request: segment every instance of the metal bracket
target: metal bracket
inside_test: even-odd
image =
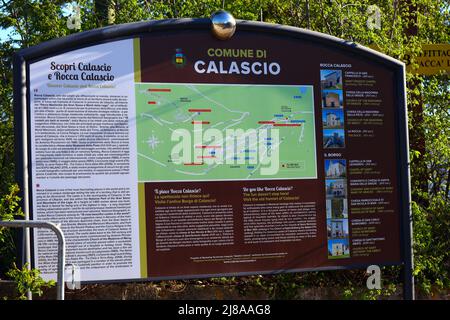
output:
[[[66,284],[67,288],[73,290],[80,289],[81,287],[81,274],[80,267],[79,267],[74,264],[66,264],[65,267],[65,274]]]

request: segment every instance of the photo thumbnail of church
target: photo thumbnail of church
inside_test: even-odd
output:
[[[342,109],[323,109],[322,112],[322,118],[323,128],[326,129],[337,129],[344,128],[344,113]]]
[[[335,89],[331,90],[322,90],[322,107],[325,108],[343,108],[343,94],[342,90],[338,90]]]
[[[345,198],[347,194],[347,189],[346,180],[344,179],[327,179],[326,182],[326,195],[327,199],[340,198]]]
[[[348,219],[328,219],[327,222],[327,234],[329,239],[344,238],[348,238],[349,234],[348,227]]]
[[[348,237],[343,239],[332,239],[328,240],[328,257],[329,259],[333,259],[350,258],[350,252],[349,241]]]
[[[325,174],[326,178],[342,178],[346,177],[346,160],[342,159],[325,159]]]
[[[321,86],[322,90],[329,89],[342,89],[342,71],[340,70],[332,70],[324,69],[320,71]]]

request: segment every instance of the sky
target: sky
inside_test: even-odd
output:
[[[1,28],[0,29],[0,42],[4,42],[4,41],[8,40],[8,37],[12,30],[12,28],[5,29]]]

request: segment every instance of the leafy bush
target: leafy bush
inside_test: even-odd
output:
[[[27,299],[27,292],[30,291],[32,295],[36,294],[40,297],[43,293],[43,288],[49,288],[55,286],[55,281],[52,280],[48,281],[43,280],[40,275],[40,271],[36,269],[29,269],[27,264],[24,265],[22,269],[17,268],[14,262],[12,269],[11,269],[5,274],[9,277],[16,283],[16,287],[18,294],[18,299],[23,300]]]
[[[445,201],[441,197],[430,198],[430,203],[428,207],[424,208],[416,203],[413,203],[414,233],[415,263],[415,271],[416,281],[420,288],[426,293],[430,293],[433,285],[441,289],[450,288],[450,238],[448,235],[450,228],[450,203]]]
[[[15,243],[16,231],[10,228],[0,227],[0,277],[4,273],[5,269],[9,267],[14,262],[15,258]],[[22,210],[19,204],[21,198],[18,196],[19,190],[18,184],[14,184],[9,187],[9,193],[5,195],[0,198],[0,220],[8,221],[23,216]]]

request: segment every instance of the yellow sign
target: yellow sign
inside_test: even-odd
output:
[[[406,67],[407,72],[419,74],[424,75],[431,75],[438,74],[442,71],[445,73],[450,74],[450,44],[422,44],[422,53],[417,57],[415,57],[415,63],[419,65],[412,70],[411,63],[411,59],[410,55],[406,54],[404,60]],[[368,46],[375,50],[379,50],[377,45]]]
[[[412,69],[411,66],[410,58],[407,54],[405,57],[405,60],[407,72],[417,73],[423,75],[432,75],[437,74],[444,70],[448,75],[450,72],[450,44],[423,44],[422,47],[422,52],[416,59],[416,63],[418,64],[418,68]]]

